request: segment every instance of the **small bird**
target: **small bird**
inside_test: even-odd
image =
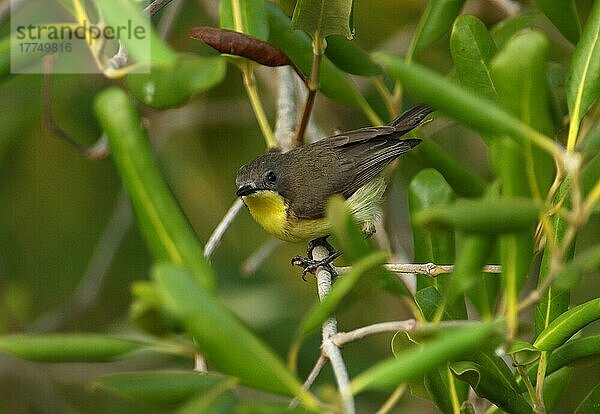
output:
[[[418,126],[433,109],[422,104],[406,111],[387,126],[368,127],[340,133],[307,145],[295,148],[285,153],[267,153],[256,158],[240,168],[236,177],[237,195],[241,198],[255,220],[269,233],[282,240],[292,242],[309,241],[309,256],[316,239],[325,239],[330,233],[330,226],[325,216],[325,210],[329,197],[337,194],[343,196],[351,213],[366,235],[374,233],[375,224],[381,217],[381,203],[386,184],[380,172],[395,159],[420,143],[419,139],[397,139]],[[298,256],[291,261],[311,271],[323,263],[310,263],[310,260],[298,262]],[[327,260],[327,264],[340,255],[330,249],[331,256]]]

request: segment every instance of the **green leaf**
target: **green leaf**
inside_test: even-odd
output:
[[[312,62],[312,48],[310,39],[306,33],[299,31],[292,31],[291,26],[291,21],[280,8],[268,1],[267,8],[270,29],[269,42],[284,51],[305,76],[310,73]],[[327,57],[322,56],[319,75],[320,90],[324,95],[337,102],[361,108],[365,105],[365,101],[347,75],[337,68]]]
[[[590,192],[591,192],[598,181],[598,177],[600,176],[600,153],[598,153],[590,160],[586,163],[581,172],[581,183],[585,196],[589,196]],[[597,203],[593,210],[594,214],[598,212],[600,208],[600,204]]]
[[[11,57],[11,44],[15,49],[17,46],[16,32],[14,32],[0,40],[0,83],[7,78],[13,73],[22,70],[26,70],[31,65],[37,62],[40,64],[41,56],[36,53],[12,53]],[[56,39],[50,42],[56,43]]]
[[[205,288],[211,288],[215,285],[212,270],[203,258],[202,247],[174,198],[157,167],[139,115],[125,92],[115,87],[104,90],[96,99],[95,104],[96,114],[104,131],[107,135],[112,154],[112,158],[119,172],[131,198],[139,226],[149,249],[157,260],[167,260],[190,269]]]
[[[450,40],[450,49],[458,78],[461,84],[478,95],[496,101],[497,95],[490,72],[489,64],[496,51],[496,47],[484,24],[477,17],[466,15],[458,17],[454,24]]]
[[[531,413],[532,409],[525,399],[517,392],[503,383],[502,379],[497,377],[493,372],[474,362],[470,361],[461,361],[451,364],[452,370],[460,380],[469,383],[477,395],[488,400],[497,406],[510,413]]]
[[[498,52],[491,64],[491,73],[501,105],[512,114],[526,124],[546,135],[550,135],[553,130],[552,118],[549,110],[550,106],[546,73],[549,42],[541,33],[533,31],[527,31],[512,38],[504,48]],[[525,159],[525,165],[521,168],[528,173],[525,176],[533,195],[544,198],[554,175],[553,160],[549,154],[526,140],[520,143],[522,152]],[[522,175],[519,181],[523,181]]]
[[[571,366],[579,362],[588,363],[588,364],[600,358],[600,334],[585,336],[587,337],[578,338],[568,341],[563,345],[555,349],[550,356],[546,372],[548,375],[566,366]]]
[[[138,100],[151,107],[161,109],[178,106],[187,102],[193,95],[207,90],[218,84],[224,79],[226,71],[226,64],[224,59],[220,57],[205,57],[180,55],[175,63],[171,65],[155,65],[149,74],[132,73],[127,76],[127,84],[129,89]]]
[[[344,253],[344,257],[351,263],[367,256],[376,251],[373,245],[366,239],[348,209],[344,199],[340,196],[335,196],[330,198],[326,210],[326,215],[327,219],[331,225],[333,234],[341,245],[341,249]]]
[[[300,335],[305,335],[317,328],[336,310],[344,297],[348,295],[361,278],[371,270],[385,263],[387,256],[384,252],[375,252],[353,263],[352,269],[342,277],[337,280],[328,296],[320,303],[307,313],[300,327]]]
[[[194,339],[202,353],[224,373],[237,377],[244,384],[255,388],[286,395],[299,395],[306,402],[312,401],[296,379],[287,369],[281,360],[255,336],[235,317],[191,278],[187,271],[171,265],[164,264],[155,266],[152,276],[162,296],[164,308],[177,319]]]
[[[440,308],[444,303],[444,299],[442,295],[435,286],[430,286],[418,290],[415,295],[415,301],[425,319],[429,321],[433,320]],[[452,309],[444,309],[444,313],[442,315],[442,320],[458,320],[462,318],[466,318],[464,315],[464,309],[459,309],[459,311],[452,312]]]
[[[502,387],[520,391],[513,373],[503,358],[491,352],[476,352],[467,359],[474,362],[483,367],[489,372],[498,380]]]
[[[220,3],[220,27],[226,29],[233,30],[244,33],[262,40],[267,40],[269,35],[269,27],[267,14],[264,0],[222,0]]]
[[[402,383],[419,377],[450,361],[459,359],[477,350],[488,349],[492,348],[500,342],[500,338],[497,333],[497,325],[493,323],[480,323],[467,328],[454,329],[441,333],[439,337],[419,347],[411,349],[403,353],[396,359],[386,360],[377,364],[355,377],[351,383],[354,394],[367,390],[378,389],[390,390]]]
[[[577,278],[577,270],[571,273],[562,274],[557,279],[562,285],[555,283],[547,289],[541,299],[536,306],[535,315],[535,332],[538,334],[548,327],[551,322],[569,309],[570,295],[567,285],[569,281]],[[565,218],[560,215],[555,215],[549,219],[552,229],[552,237],[557,243],[562,245],[565,234],[569,225]],[[552,264],[552,247],[546,244],[543,254],[538,277],[538,286],[545,283],[545,280],[551,272]],[[564,200],[563,204],[564,208],[570,208],[570,197],[568,196],[570,185],[568,179],[562,182],[553,199],[553,203],[557,204]],[[571,243],[564,253],[564,260],[569,264],[568,267],[572,269],[574,249],[575,245]]]
[[[574,0],[537,0],[536,2],[538,6],[542,11],[571,43],[577,44],[581,31],[581,25],[576,4]]]
[[[544,351],[551,351],[563,344],[572,336],[577,332],[590,323],[600,318],[600,298],[598,298],[584,303],[575,307],[564,313],[552,321],[547,328],[540,333],[533,345],[537,348]]]
[[[353,4],[353,0],[297,0],[292,19],[292,28],[303,30],[307,33],[314,39],[322,39],[331,35],[339,35],[344,36],[349,39],[353,37],[353,29],[351,26],[351,19]]]
[[[570,340],[553,351],[548,360],[546,371],[547,376],[566,367],[571,367],[579,365],[589,366],[600,359],[600,334],[597,334]],[[537,362],[528,369],[528,375],[533,384],[535,383],[538,366]],[[523,393],[526,389],[521,380],[518,385]]]
[[[253,401],[255,402],[248,402],[239,404],[234,411],[235,414],[303,414],[320,413],[323,411],[310,410],[303,407],[289,407],[289,403],[277,403],[259,402]]]
[[[197,394],[197,396],[191,399],[184,405],[176,411],[176,414],[229,414],[234,412],[238,399],[231,389],[235,384],[233,381],[226,381],[214,387],[207,392]]]
[[[581,39],[577,45],[570,66],[566,84],[567,92],[567,100],[571,117],[572,128],[577,131],[582,118],[596,99],[600,94],[600,3],[595,1],[585,25]],[[570,142],[577,137],[571,137],[571,129],[570,131]]]
[[[554,284],[559,289],[567,289],[578,283],[582,275],[586,273],[591,273],[600,267],[600,245],[595,245],[581,252],[560,271]]]
[[[4,78],[11,74],[11,36],[6,36],[0,40],[0,80],[4,80]],[[19,65],[15,67],[20,67]]]
[[[447,299],[450,304],[463,294],[467,293],[470,300],[484,318],[491,317],[496,292],[498,283],[488,280],[494,278],[498,279],[498,275],[492,275],[482,274],[481,270],[488,260],[495,245],[494,238],[486,235],[468,235],[463,240],[461,250],[456,259],[453,273],[450,279],[450,285],[447,295]]]
[[[446,33],[454,20],[459,14],[466,0],[430,0],[418,24],[411,46],[411,50],[408,56],[416,55],[437,40]]]
[[[442,175],[436,170],[428,168],[420,171],[412,180],[409,186],[408,194],[409,208],[411,215],[430,207],[450,204],[454,199],[454,193]],[[432,232],[419,226],[412,225],[413,242],[415,254],[414,258],[415,262],[422,263],[431,262],[441,264],[452,263],[454,256],[454,233],[450,231],[446,232]],[[417,275],[417,291],[431,285],[438,287],[440,291],[445,292],[446,288],[444,281],[440,279],[422,275]]]
[[[518,141],[531,141],[550,152],[555,153],[559,151],[554,142],[508,113],[493,102],[476,96],[447,79],[425,67],[417,64],[410,64],[388,54],[378,54],[376,60],[380,62],[387,67],[392,77],[401,82],[406,90],[412,92],[420,99],[449,115],[458,119],[483,132],[498,135],[505,134]]]
[[[507,44],[512,37],[521,31],[532,26],[534,22],[535,16],[533,13],[525,13],[521,14],[518,14],[502,20],[493,27],[490,33],[497,47],[501,49]]]
[[[442,207],[431,208],[415,214],[414,218],[415,224],[428,227],[445,229],[453,227],[471,233],[483,233],[492,234],[516,232],[532,228],[537,221],[540,211],[540,205],[530,199],[520,198],[505,198],[496,200],[473,200],[461,199],[450,205]]]
[[[600,123],[598,123],[585,137],[582,143],[583,145],[583,150],[587,152],[596,152],[600,150]]]
[[[75,5],[74,7],[73,0],[57,0],[68,12],[74,16],[76,16]]]
[[[593,414],[597,413],[600,408],[600,384],[597,384],[584,399],[576,409],[575,414]]]
[[[336,67],[347,73],[362,76],[374,76],[382,73],[382,68],[373,61],[370,55],[354,42],[341,36],[333,35],[327,39],[327,47],[324,54],[331,60]]]
[[[540,356],[540,351],[529,343],[519,339],[515,338],[512,343],[510,348],[507,352],[507,354],[511,355],[516,365],[523,366],[529,365],[538,360]]]
[[[103,389],[136,400],[153,404],[174,404],[182,402],[199,393],[205,393],[217,385],[227,381],[227,377],[213,374],[207,374],[188,371],[148,371],[110,375],[95,379],[94,388]]]
[[[150,59],[153,64],[173,64],[177,57],[176,53],[164,42],[160,38],[152,28],[146,35],[140,38],[136,36],[123,36],[119,38],[125,45],[128,53],[134,62],[145,63]],[[97,4],[106,22],[113,27],[140,27],[151,28],[150,19],[143,12],[137,2],[131,1],[98,0]]]
[[[430,139],[422,140],[420,145],[411,152],[417,155],[424,166],[435,169],[440,172],[458,195],[465,197],[474,197],[481,196],[484,192],[487,182],[476,174],[468,169],[451,156],[441,147],[434,141]]]
[[[19,358],[33,361],[52,362],[102,362],[114,360],[132,352],[147,348],[147,345],[140,342],[107,335],[93,334],[58,334],[30,335],[21,334],[17,335],[8,335],[0,336],[0,350],[10,353]]]
[[[568,386],[573,373],[574,369],[569,367],[565,367],[560,370],[549,375],[548,372],[544,380],[543,395],[544,405],[547,411],[548,412],[552,412],[555,407],[561,399]]]
[[[567,71],[566,66],[555,62],[547,62],[547,72],[546,76],[550,95],[551,113],[555,127],[561,129],[565,128],[568,117],[568,107],[566,93],[566,83]]]
[[[452,401],[447,382],[448,368],[446,367],[442,367],[425,375],[423,383],[431,399],[443,414],[449,414],[453,413],[453,408]],[[462,382],[457,384],[462,385]]]

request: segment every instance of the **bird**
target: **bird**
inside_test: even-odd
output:
[[[282,240],[290,242],[309,241],[308,255],[316,244],[324,242],[330,253],[327,259],[318,262],[296,256],[291,263],[304,267],[303,278],[307,271],[313,271],[320,265],[327,265],[339,255],[326,241],[330,233],[330,224],[324,215],[328,199],[335,194],[343,197],[350,212],[367,236],[374,233],[375,224],[381,217],[381,204],[386,186],[382,170],[398,157],[418,145],[422,140],[414,138],[404,139],[399,138],[419,126],[433,109],[426,105],[417,105],[402,114],[387,125],[366,127],[336,134],[313,143],[297,147],[285,153],[269,152],[259,156],[241,167],[236,176],[236,195],[241,198],[253,218],[269,233]]]

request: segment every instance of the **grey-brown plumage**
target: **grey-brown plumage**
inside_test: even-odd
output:
[[[236,180],[238,196],[245,196],[261,190],[270,190],[279,193],[285,200],[289,208],[297,219],[315,219],[323,217],[329,196],[339,194],[348,199],[360,188],[380,174],[385,167],[396,158],[420,143],[419,139],[398,140],[398,138],[417,127],[433,109],[420,105],[409,110],[386,126],[368,127],[341,133],[305,146],[296,148],[286,153],[268,153],[257,158],[240,168]]]

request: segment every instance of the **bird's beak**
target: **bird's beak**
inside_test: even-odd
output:
[[[255,184],[251,183],[249,184],[245,184],[238,188],[236,194],[236,195],[240,197],[249,195],[259,190],[256,186]]]

